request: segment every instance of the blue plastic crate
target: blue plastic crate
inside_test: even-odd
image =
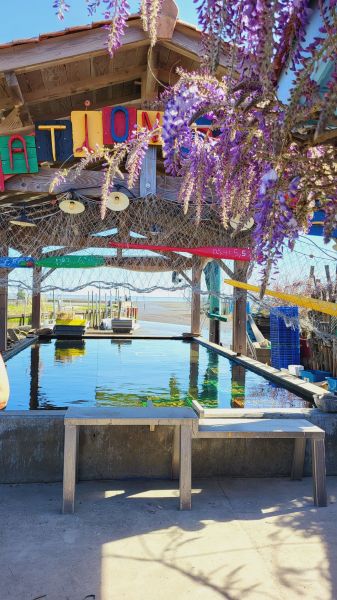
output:
[[[309,381],[313,383],[316,382],[320,382],[325,380],[331,373],[327,371],[317,370],[302,370],[300,376],[301,378]]]
[[[280,354],[284,355],[286,354],[290,356],[292,355],[296,355],[300,353],[300,349],[298,346],[294,345],[290,345],[276,344],[272,343],[271,346],[271,352],[275,355]]]
[[[278,356],[276,355],[291,356],[295,356],[299,355],[300,351],[300,349],[299,348],[295,346],[271,345],[271,351],[273,355]]]
[[[326,377],[326,379],[328,383],[328,388],[330,392],[337,392],[337,378],[330,377]]]
[[[296,350],[292,352],[275,352],[271,351],[271,363],[274,367],[279,369],[283,368],[287,368],[291,364],[299,364],[300,360],[300,352]]]
[[[281,306],[271,310],[270,317],[270,330],[271,352],[271,365],[277,368],[287,368],[289,364],[300,364],[300,334],[298,316],[298,307],[285,307]],[[291,325],[287,326],[284,317],[295,319],[296,326]]]
[[[291,317],[298,317],[299,312],[297,306],[279,306],[271,308],[270,313],[271,317],[277,317],[277,319],[279,314],[280,314]]]

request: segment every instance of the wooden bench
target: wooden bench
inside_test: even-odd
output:
[[[77,472],[79,426],[133,426],[148,425],[153,430],[155,426],[172,426],[180,428],[180,474],[179,478],[180,500],[180,510],[187,510],[191,508],[191,462],[192,428],[197,428],[197,416],[191,408],[169,407],[156,408],[152,406],[139,408],[121,407],[102,408],[96,407],[87,409],[74,407],[68,409],[64,419],[65,429],[64,460],[63,489],[63,513],[74,513],[76,476]]]
[[[302,479],[306,439],[311,439],[312,455],[313,491],[315,506],[327,506],[324,438],[326,432],[305,419],[268,419],[264,418],[258,419],[233,419],[229,418],[219,419],[207,419],[199,419],[199,428],[193,437],[212,439],[262,439],[294,438],[295,442],[291,478],[296,479]]]

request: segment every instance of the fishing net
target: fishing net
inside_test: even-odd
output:
[[[165,194],[143,198],[131,198],[127,209],[120,212],[107,210],[105,218],[101,219],[98,199],[78,196],[85,209],[81,214],[67,214],[60,210],[59,203],[64,197],[49,199],[34,206],[27,205],[26,216],[35,223],[35,227],[27,227],[11,224],[20,214],[20,210],[11,207],[0,211],[0,244],[13,257],[53,258],[64,256],[94,258],[104,257],[104,265],[88,268],[56,268],[52,266],[35,269],[26,269],[0,270],[0,285],[23,290],[29,294],[39,291],[47,295],[53,293],[102,294],[119,293],[127,298],[132,294],[178,295],[190,299],[192,289],[192,266],[195,259],[190,254],[131,249],[118,249],[109,247],[109,241],[193,248],[203,246],[250,247],[249,231],[239,233],[231,227],[225,229],[211,203],[204,206],[200,221],[196,224],[193,204],[185,215],[180,204],[174,200],[175,192],[165,185]],[[292,301],[266,295],[261,299],[258,292],[235,289],[235,298],[246,297],[256,312],[267,315],[272,307],[296,305],[296,298],[306,298],[306,305],[299,308],[301,324],[308,332],[329,343],[334,343],[337,330],[337,317],[316,311],[318,299],[334,305],[337,297],[336,254],[333,244],[325,245],[321,237],[301,236],[293,251],[286,250],[278,265],[278,271],[271,274],[268,286],[269,290],[293,295]],[[247,272],[247,264],[241,262],[242,268],[234,268],[234,261],[221,261],[221,280],[234,279],[258,286],[261,279],[258,266],[250,264]],[[234,287],[222,284],[219,290],[212,290],[211,295],[219,299],[227,308],[232,305]],[[205,300],[209,299],[209,291],[203,274],[200,282],[195,286]],[[298,319],[286,318],[288,327],[296,327]]]
[[[9,256],[31,257],[35,260],[66,256],[79,257],[104,257],[104,266],[97,264],[97,268],[55,268],[51,260],[49,269],[43,268],[33,277],[28,269],[16,269],[11,272],[10,285],[19,284],[33,291],[49,292],[54,289],[65,292],[80,291],[89,286],[98,287],[106,290],[120,287],[139,293],[150,293],[156,290],[169,291],[182,291],[190,287],[191,271],[194,259],[189,253],[115,248],[109,247],[109,241],[125,244],[145,243],[153,247],[162,246],[185,248],[193,248],[202,246],[249,247],[249,240],[246,234],[238,234],[232,229],[225,230],[212,206],[205,207],[200,223],[196,223],[193,208],[185,214],[179,204],[171,199],[154,196],[143,198],[131,198],[128,208],[120,212],[107,210],[104,220],[100,218],[99,201],[81,197],[85,210],[80,214],[65,214],[59,207],[60,199],[47,201],[42,205],[26,209],[26,217],[35,223],[35,227],[23,227],[13,223],[20,215],[20,211],[11,208],[0,212],[1,244],[9,246]]]

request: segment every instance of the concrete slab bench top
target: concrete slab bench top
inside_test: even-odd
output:
[[[68,425],[166,425],[186,425],[196,423],[198,418],[194,410],[188,407],[157,407],[152,406],[148,407],[100,407],[86,408],[70,407],[65,414],[65,424]]]
[[[305,419],[254,419],[248,418],[232,419],[228,418],[224,419],[199,419],[199,428],[196,437],[218,437],[241,438],[297,438],[306,437],[318,439],[324,439],[325,431]]]

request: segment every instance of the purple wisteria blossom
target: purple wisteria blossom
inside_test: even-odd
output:
[[[128,18],[130,14],[130,6],[128,0],[103,0],[105,5],[104,10],[104,17],[107,19],[111,19],[111,24],[108,28],[109,31],[108,36],[108,50],[110,55],[113,56],[116,50],[120,47],[122,38],[125,32],[126,24]]]
[[[265,267],[264,288],[271,265],[275,265],[286,246],[292,248],[299,232],[306,231],[314,209],[325,210],[325,239],[329,241],[336,226],[337,201],[336,148],[330,140],[336,127],[337,83],[337,70],[335,65],[324,95],[315,81],[319,65],[335,64],[337,53],[337,0],[319,0],[323,25],[314,39],[307,44],[306,33],[312,13],[312,3],[308,0],[195,0],[202,32],[201,69],[193,74],[178,69],[179,81],[167,89],[161,98],[164,114],[162,133],[164,164],[167,173],[181,178],[180,199],[185,211],[194,209],[197,222],[201,216],[203,204],[211,205],[225,228],[230,228],[231,218],[242,225],[251,217],[255,223],[251,237],[255,260]],[[106,194],[113,180],[119,158],[125,159],[129,185],[133,185],[139,174],[149,141],[146,132],[140,130],[121,148],[107,151],[108,172]],[[105,17],[110,20],[108,48],[112,56],[120,45],[130,10],[128,0],[86,0],[90,14],[101,8]],[[157,26],[164,0],[140,0],[140,11],[144,29],[148,32],[151,46],[155,43]],[[293,81],[288,104],[284,105],[276,96],[280,73],[289,67],[293,72]],[[60,16],[69,8],[64,0],[57,0],[52,4]],[[207,120],[208,131],[197,129],[195,123],[200,116]]]
[[[70,5],[64,0],[54,0],[52,5],[55,10],[57,15],[60,20],[63,20],[66,12],[69,11]]]

